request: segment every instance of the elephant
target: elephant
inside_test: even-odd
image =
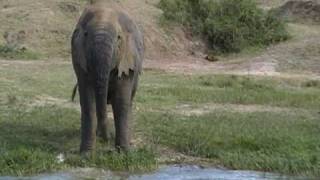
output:
[[[71,46],[73,68],[77,79],[78,90],[80,98],[81,116],[81,134],[80,153],[86,153],[94,151],[96,143],[96,136],[100,136],[103,140],[108,141],[110,137],[110,124],[107,118],[107,104],[111,104],[113,110],[115,129],[115,146],[118,150],[122,150],[126,151],[130,149],[130,133],[129,123],[132,118],[132,103],[137,90],[138,82],[142,69],[142,64],[144,57],[144,42],[142,33],[137,25],[118,3],[110,1],[93,2],[86,7],[79,20],[72,35]]]

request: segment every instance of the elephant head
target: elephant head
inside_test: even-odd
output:
[[[143,38],[140,31],[137,30],[138,28],[133,21],[129,18],[127,14],[123,12],[108,8],[97,7],[93,6],[92,8],[87,8],[81,17],[72,38],[72,45],[74,48],[83,51],[78,51],[73,54],[77,63],[86,71],[89,65],[88,60],[93,58],[88,56],[87,52],[92,50],[93,46],[91,45],[97,45],[100,41],[106,43],[104,49],[109,48],[104,52],[108,55],[112,55],[112,63],[110,59],[111,65],[119,67],[119,75],[120,77],[122,72],[128,74],[129,69],[134,70],[136,66],[140,65],[136,63],[143,58]],[[138,67],[140,72],[142,67]],[[117,7],[115,4],[113,7]],[[108,54],[107,51],[111,51]]]
[[[94,148],[96,130],[104,139],[108,139],[108,127],[106,111],[107,103],[111,103],[113,107],[116,127],[116,146],[125,149],[129,146],[129,139],[127,122],[130,117],[132,100],[137,86],[138,76],[141,72],[144,55],[143,37],[137,26],[117,3],[111,2],[107,3],[95,3],[84,10],[77,25],[72,37],[72,56],[74,69],[78,80],[81,109],[81,119],[82,123],[81,128],[82,140],[80,150],[87,151]],[[96,118],[99,120],[96,127]]]

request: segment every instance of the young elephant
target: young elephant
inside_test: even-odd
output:
[[[144,50],[143,37],[137,26],[121,8],[117,3],[108,1],[108,3],[94,3],[85,9],[77,25],[72,37],[72,60],[75,73],[77,77],[80,97],[81,111],[81,139],[80,152],[89,152],[95,148],[96,134],[100,135],[103,139],[108,140],[109,136],[109,124],[107,120],[107,103],[112,105],[115,123],[116,136],[115,139],[115,144],[118,149],[128,150],[130,142],[130,135],[128,123],[132,117],[132,103],[136,90],[138,82],[138,76],[141,72],[144,55]]]

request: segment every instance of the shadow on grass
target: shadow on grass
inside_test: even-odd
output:
[[[5,143],[7,148],[15,148],[19,146],[24,146],[30,148],[38,148],[52,151],[57,153],[67,151],[66,145],[71,144],[69,143],[76,144],[73,142],[78,142],[79,137],[79,130],[73,129],[69,129],[65,128],[58,130],[57,129],[43,128],[42,126],[36,125],[25,124],[16,122],[6,122],[1,124],[0,130],[1,132],[1,139],[3,143]]]
[[[0,118],[0,171],[0,175],[27,175],[57,170],[70,167],[93,167],[106,168],[114,170],[145,170],[152,169],[156,165],[155,156],[153,152],[146,148],[137,149],[125,154],[120,154],[114,151],[106,151],[105,148],[98,149],[96,155],[84,158],[79,155],[78,151],[80,140],[80,125],[79,114],[76,110],[51,106],[29,108],[18,106],[10,106],[3,107],[0,113],[3,114]],[[56,157],[63,153],[65,161],[61,161]],[[99,146],[107,147],[106,143]]]
[[[51,106],[35,107],[29,108],[21,106],[7,106],[4,111],[2,118],[0,120],[2,124],[0,128],[1,139],[6,143],[8,147],[25,146],[35,148],[44,148],[48,149],[52,151],[63,151],[67,150],[68,146],[72,141],[73,143],[78,142],[78,138],[80,133],[79,130],[80,123],[79,120],[79,115],[77,111],[72,109],[62,108],[55,106]]]
[[[9,175],[16,175],[31,174],[48,170],[55,170],[66,166],[56,161],[56,157],[59,153],[63,153],[73,146],[77,145],[79,135],[76,120],[78,115],[77,112],[69,109],[62,109],[54,106],[29,108],[18,105],[10,105],[6,106],[2,106],[2,110],[0,120],[0,140],[1,146],[0,154],[2,158],[0,160],[0,174]]]

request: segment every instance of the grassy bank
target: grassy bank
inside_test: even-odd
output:
[[[319,81],[303,79],[267,78],[246,76],[212,75],[190,75],[168,74],[152,71],[146,71],[142,76],[138,94],[136,98],[134,127],[135,133],[136,150],[127,155],[115,153],[111,145],[98,144],[96,157],[84,159],[78,155],[80,117],[78,105],[69,102],[71,91],[75,81],[71,65],[39,62],[7,62],[5,66],[1,66],[0,77],[0,125],[0,175],[18,175],[33,174],[74,167],[98,167],[116,170],[149,170],[156,167],[158,154],[158,144],[188,155],[207,158],[229,168],[238,169],[246,169],[316,176],[320,176],[319,141],[320,135],[319,116],[320,96]],[[208,110],[186,114],[184,107],[195,107]],[[62,152],[65,156],[66,160],[60,164],[56,157]]]
[[[299,114],[302,113],[264,112],[231,112],[226,110],[222,111],[217,110],[210,113],[202,115],[184,116],[171,113],[148,113],[140,114],[138,119],[149,128],[151,140],[156,144],[160,144],[168,146],[180,152],[193,156],[198,156],[218,161],[220,165],[233,169],[253,170],[275,172],[287,174],[320,175],[319,152],[319,146],[320,130],[318,113]]]

